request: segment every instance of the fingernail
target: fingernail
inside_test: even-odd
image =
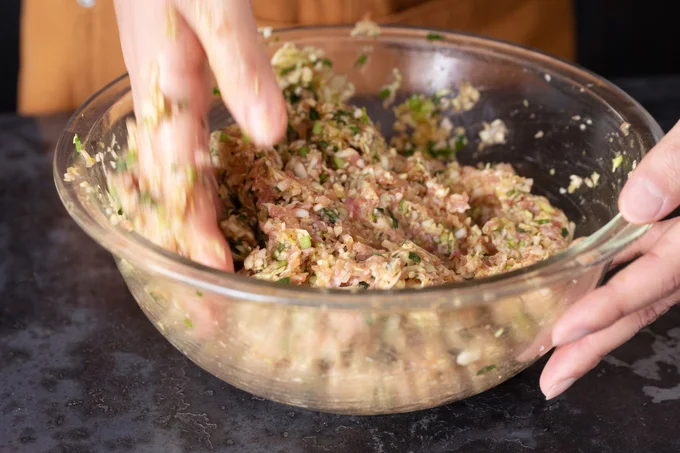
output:
[[[279,111],[272,111],[271,105],[265,105],[261,104],[252,106],[248,113],[248,126],[255,142],[260,145],[269,146],[279,139],[278,134],[283,129],[284,119],[285,115],[281,115]]]
[[[545,394],[546,400],[552,399],[559,395],[565,391],[577,380],[573,378],[569,378],[558,383],[552,386]]]
[[[655,221],[664,204],[664,198],[662,193],[655,184],[642,177],[638,178],[632,177],[625,186],[621,201],[621,210],[622,214],[629,222],[639,224],[649,223]]]
[[[555,329],[553,333],[553,346],[556,347],[571,343],[580,339],[591,333],[588,329],[578,329],[568,330],[564,331]]]

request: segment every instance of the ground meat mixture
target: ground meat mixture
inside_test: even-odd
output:
[[[391,141],[384,137],[363,108],[351,105],[352,85],[333,70],[333,64],[320,50],[285,44],[271,60],[288,104],[289,124],[285,141],[271,148],[256,148],[236,124],[211,133],[210,151],[217,179],[220,206],[219,225],[232,249],[238,272],[263,280],[325,288],[384,289],[429,286],[498,274],[536,263],[566,248],[573,238],[573,228],[562,211],[552,206],[545,197],[531,193],[532,180],[517,175],[509,164],[462,166],[456,160],[456,153],[469,144],[465,129],[454,126],[456,114],[472,109],[480,99],[480,92],[465,82],[455,91],[440,91],[431,95],[412,95],[394,108],[397,119]],[[141,190],[137,183],[134,148],[124,157],[124,171],[112,172],[109,182],[135,230],[163,244],[154,232],[165,231],[160,225],[172,223],[172,207],[162,206]],[[506,127],[498,118],[483,130],[489,137],[480,146],[504,143]],[[395,84],[388,95],[392,100],[398,88]],[[150,210],[139,210],[141,204],[154,207]],[[189,170],[185,179],[190,182],[193,174]]]

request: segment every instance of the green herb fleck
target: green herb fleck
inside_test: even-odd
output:
[[[299,156],[303,157],[307,155],[309,152],[309,148],[308,146],[304,146],[300,148],[299,153],[298,151]]]
[[[320,179],[319,180],[320,184],[324,184],[328,179],[329,177],[328,173],[325,172],[320,175]]]
[[[551,222],[551,220],[549,219],[540,219],[536,220],[536,223],[540,225],[546,224]]]
[[[123,211],[122,208],[119,208],[117,212],[119,216],[120,215],[123,215]]]
[[[515,193],[516,195],[516,190],[513,189],[506,192],[506,196],[510,197],[514,195]]]
[[[430,139],[427,143],[427,150],[429,154],[433,157],[438,158],[440,157],[449,158],[456,153],[447,146],[442,148],[435,149],[435,142]]]
[[[362,109],[362,114],[360,118],[361,123],[366,124],[370,123],[369,122],[369,120],[366,108],[362,106],[361,111]]]
[[[354,135],[359,134],[361,131],[362,130],[358,127],[354,125],[352,125],[348,126],[350,130],[351,130]]]
[[[444,36],[434,33],[428,33],[426,37],[427,40],[430,41],[435,41],[444,40]]]
[[[219,88],[218,87],[214,87],[212,90],[213,95],[217,96],[221,96],[221,92]]]
[[[281,278],[276,281],[278,283],[289,284],[291,283],[291,279],[288,277],[283,277],[285,278]]]
[[[316,121],[320,119],[320,115],[318,111],[314,108],[310,108],[309,113],[309,119],[312,121]]]
[[[391,94],[391,90],[387,88],[383,88],[379,93],[379,97],[383,100],[387,99],[390,95]]]
[[[364,290],[368,289],[370,286],[367,282],[363,281],[359,282],[359,287]]]
[[[489,365],[479,370],[476,374],[478,376],[484,375],[485,374],[497,368],[495,364],[491,364],[493,365]]]
[[[516,228],[517,232],[522,233],[530,233],[530,231],[520,227],[518,227]]]
[[[78,154],[82,153],[82,145],[80,140],[77,134],[75,134],[73,140],[73,144],[75,145],[76,151]]]
[[[398,227],[398,221],[390,209],[387,209],[387,211],[392,221],[392,227],[393,229],[397,229]]]
[[[323,125],[319,122],[318,121],[314,123],[312,130],[313,134],[318,135],[323,131]]]
[[[361,55],[360,55],[355,64],[356,67],[359,68],[361,67],[367,62],[368,56],[364,54],[363,54]]]
[[[193,329],[194,327],[193,323],[192,322],[189,318],[185,318],[184,321],[184,322],[189,328]]]
[[[221,132],[220,135],[219,140],[222,144],[223,143],[227,142],[228,138],[228,136],[225,132]]]
[[[323,58],[321,61],[323,65],[324,66],[329,67],[333,67],[333,62],[328,58]]]
[[[324,217],[328,218],[329,223],[334,224],[336,223],[338,219],[338,215],[333,211],[329,209],[326,208],[322,208],[322,217]]]
[[[284,76],[290,73],[296,69],[296,66],[291,66],[281,70],[279,73],[280,76]]]
[[[299,135],[297,131],[289,124],[288,123],[287,130],[287,140],[290,142],[294,141],[298,139],[299,139]]]
[[[417,264],[418,264],[422,261],[421,260],[420,256],[416,253],[411,251],[411,252],[408,253],[409,260]]]
[[[403,197],[399,204],[399,211],[404,212],[405,212],[405,203],[406,201]]]
[[[563,238],[564,238],[568,237],[569,233],[568,229],[566,228],[562,228],[561,233]]]

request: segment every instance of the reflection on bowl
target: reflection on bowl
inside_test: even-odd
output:
[[[402,98],[412,93],[430,93],[469,81],[483,93],[478,107],[462,115],[463,126],[475,136],[484,121],[501,118],[510,130],[506,145],[463,152],[458,158],[464,163],[484,161],[512,163],[519,174],[533,178],[536,192],[546,196],[576,223],[576,236],[586,237],[568,249],[534,266],[489,278],[416,290],[347,292],[280,285],[206,268],[162,249],[110,222],[110,207],[102,165],[86,166],[72,145],[76,133],[91,154],[126,141],[125,119],[133,115],[129,79],[122,76],[89,100],[71,120],[59,142],[55,156],[55,181],[68,212],[90,236],[112,253],[135,299],[163,335],[188,357],[219,378],[262,397],[297,406],[339,413],[364,414],[391,413],[423,409],[468,397],[499,384],[528,366],[550,348],[551,327],[567,306],[597,285],[613,256],[646,230],[627,224],[617,213],[617,198],[628,173],[662,134],[660,128],[637,103],[606,81],[572,65],[520,47],[467,35],[439,32],[443,40],[427,40],[428,30],[384,27],[379,39],[350,38],[350,27],[316,27],[279,31],[279,41],[323,48],[340,73],[346,73],[357,89],[356,103],[367,106],[370,116],[385,125],[391,124],[391,116],[382,109],[378,93],[397,66],[403,75]],[[585,178],[595,172],[601,176],[598,185],[567,192],[571,174]],[[226,110],[216,102],[209,116],[213,127],[223,126],[229,119]],[[367,44],[372,46],[371,57],[360,71],[353,66]],[[75,165],[75,182],[65,183],[62,176]]]

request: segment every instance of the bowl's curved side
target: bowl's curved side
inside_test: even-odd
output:
[[[126,138],[121,120],[132,112],[128,79],[123,76],[94,96],[73,116],[59,142],[55,156],[55,178],[59,193],[69,212],[86,232],[111,252],[190,286],[216,292],[228,297],[249,297],[254,301],[313,306],[323,300],[325,305],[338,308],[355,309],[364,305],[407,306],[429,305],[433,299],[442,304],[469,306],[499,295],[519,294],[527,288],[538,284],[546,286],[562,279],[588,271],[588,265],[607,261],[626,245],[644,233],[645,227],[629,225],[617,214],[614,199],[625,180],[625,174],[661,136],[661,130],[644,109],[617,88],[600,78],[565,62],[510,44],[468,35],[441,32],[444,39],[434,42],[426,41],[428,30],[386,27],[379,39],[372,43],[376,67],[382,67],[382,73],[371,65],[370,77],[356,71],[350,74],[359,86],[374,87],[376,93],[391,70],[390,62],[408,61],[405,79],[414,78],[403,91],[431,90],[450,85],[458,77],[470,77],[495,94],[509,121],[516,109],[514,124],[538,126],[554,122],[555,118],[549,116],[538,122],[551,109],[566,118],[575,112],[567,110],[576,104],[600,118],[588,140],[576,138],[579,132],[570,130],[552,141],[542,140],[543,145],[554,144],[541,154],[564,152],[567,146],[590,146],[597,150],[607,136],[611,143],[601,147],[606,151],[595,157],[585,170],[597,169],[603,177],[600,196],[585,192],[575,204],[585,212],[590,208],[589,197],[602,197],[604,208],[583,216],[583,223],[590,217],[602,227],[595,231],[594,225],[587,228],[589,237],[577,245],[539,264],[505,274],[474,281],[415,290],[353,294],[338,290],[323,291],[307,288],[291,288],[216,271],[181,258],[109,223],[105,212],[102,172],[80,166],[84,180],[98,192],[94,198],[78,185],[63,183],[62,178],[68,167],[78,162],[73,151],[72,136],[78,134],[87,149],[94,153],[103,137],[107,147],[115,130],[119,144]],[[339,54],[339,66],[351,67],[358,49],[367,44],[362,40],[350,42],[348,27],[317,27],[276,32],[282,40],[324,46]],[[622,152],[626,157],[617,175],[608,170],[614,152]],[[499,107],[487,102],[480,111],[480,121],[499,113]],[[498,89],[501,85],[516,90],[518,86],[532,86],[509,98]],[[617,133],[623,120],[632,124],[627,137]],[[530,173],[548,164],[545,160],[527,163]],[[524,137],[512,137],[525,148],[531,142]],[[532,107],[521,109],[530,94]],[[562,180],[572,167],[563,164]],[[433,65],[431,71],[422,71],[422,63]],[[547,186],[557,194],[557,186],[548,181]],[[476,157],[497,158],[496,153]],[[554,160],[558,165],[573,159]],[[553,127],[552,133],[557,136],[559,128]],[[503,70],[491,70],[496,65]],[[601,222],[608,215],[609,222]]]

